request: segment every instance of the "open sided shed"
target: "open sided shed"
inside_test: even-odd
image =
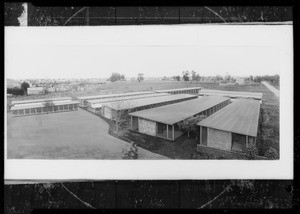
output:
[[[259,118],[260,108],[260,102],[256,100],[240,99],[235,101],[218,112],[200,122],[199,124],[199,134],[200,132],[199,145],[201,146],[205,146],[219,149],[223,150],[245,152],[248,147],[255,145],[257,136]]]
[[[201,89],[201,87],[191,87],[189,88],[183,88],[171,89],[161,90],[157,90],[154,92],[158,93],[162,93],[177,94],[198,94],[198,93]]]
[[[242,98],[247,99],[262,100],[263,95],[262,93],[254,92],[235,91],[228,91],[218,90],[202,89],[199,93],[199,95],[204,96],[209,96],[213,95],[218,96],[223,96],[228,97],[233,99]]]
[[[81,96],[76,98],[80,101],[80,106],[86,106],[86,101],[90,100],[103,99],[112,98],[123,97],[136,96],[141,95],[152,94],[155,92],[149,91],[145,92],[133,92],[129,93],[113,94],[98,95],[90,96]]]
[[[53,101],[51,105],[47,106],[46,107],[45,102],[34,103],[22,104],[11,107],[11,110],[13,114],[13,116],[19,116],[32,115],[50,113],[66,111],[78,110],[78,106],[79,102],[77,101],[66,100],[62,100],[60,101]]]
[[[173,141],[183,134],[183,132],[179,130],[178,123],[190,117],[198,115],[204,115],[209,116],[213,114],[221,109],[231,103],[229,98],[213,96],[208,97],[202,97],[195,99],[183,102],[178,103],[135,112],[129,114],[131,117],[131,129],[145,134],[159,137],[167,139]]]
[[[95,113],[100,112],[101,112],[101,108],[103,104],[111,102],[119,101],[132,100],[144,98],[153,97],[158,97],[162,96],[171,95],[167,93],[151,93],[153,94],[149,94],[132,96],[121,97],[111,98],[102,99],[90,100],[87,101],[87,106],[88,110],[89,110]]]
[[[108,103],[104,104],[102,108],[102,115],[106,118],[111,119],[115,121],[123,115],[127,115],[128,112],[131,111],[130,112],[142,110],[156,107],[160,106],[167,105],[174,103],[182,102],[188,100],[197,98],[197,96],[195,95],[184,94],[181,94],[177,95],[171,95],[156,97],[144,98],[133,100],[124,100],[126,101]]]

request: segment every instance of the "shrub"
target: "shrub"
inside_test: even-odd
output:
[[[126,145],[122,150],[123,155],[122,159],[138,159],[138,148],[136,143],[132,142],[131,141],[130,145]]]
[[[271,147],[265,152],[264,156],[268,158],[273,160],[278,159],[279,159],[279,155],[276,149],[275,149]]]
[[[255,146],[251,146],[253,147],[247,148],[247,150],[246,154],[248,155],[248,159],[251,160],[255,159],[258,154],[258,150]]]

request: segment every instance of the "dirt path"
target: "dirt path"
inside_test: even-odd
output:
[[[272,86],[268,83],[264,81],[261,83],[264,85],[271,91],[279,98],[280,96],[280,91],[274,87]]]

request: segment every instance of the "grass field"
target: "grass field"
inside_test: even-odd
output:
[[[108,124],[97,116],[80,109],[77,111],[56,113],[40,115],[17,117],[8,116],[7,121],[7,158],[12,159],[122,159],[122,149],[127,143],[108,134]],[[139,148],[139,159],[164,159],[166,158]]]

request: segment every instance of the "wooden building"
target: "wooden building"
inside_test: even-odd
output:
[[[78,110],[79,101],[73,101],[67,100],[65,101],[53,101],[50,106],[49,104],[48,106],[43,102],[36,103],[22,104],[16,105],[11,107],[11,109],[13,116],[23,116],[30,115],[43,114],[59,112],[65,111],[69,111]]]
[[[229,104],[230,104],[230,98],[211,96],[207,96],[178,103],[146,110],[134,112],[129,114],[131,117],[131,130],[132,130],[149,135],[167,139],[173,141],[180,137],[183,133],[179,128],[178,123],[190,117],[198,115],[204,115],[209,116],[213,114]]]
[[[260,101],[255,100],[243,99],[238,99],[216,113],[200,122],[199,123],[199,132],[200,136],[199,141],[199,149],[201,149],[201,146],[205,146],[218,149],[230,151],[245,152],[247,148],[252,146],[256,144],[257,133],[258,129],[259,116],[260,112]]]
[[[180,94],[176,95],[171,95],[155,97],[137,99],[135,100],[129,100],[118,102],[107,103],[103,105],[102,110],[102,114],[105,118],[110,119],[116,121],[124,115],[126,115],[130,112],[132,112],[147,109],[170,104],[181,102],[192,99],[196,99],[198,97],[195,95],[183,94]]]

